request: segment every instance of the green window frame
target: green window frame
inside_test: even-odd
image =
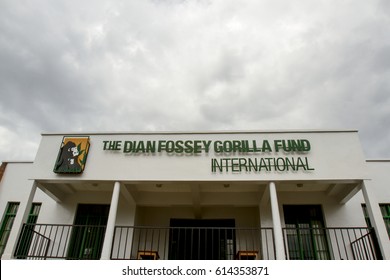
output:
[[[77,209],[67,254],[67,259],[100,259],[104,238],[108,217],[110,205],[102,204],[79,204]]]
[[[283,205],[286,226],[285,231],[287,243],[287,248],[290,261],[291,260],[327,260],[331,259],[331,253],[328,244],[328,240],[325,228],[324,218],[321,205]]]
[[[380,204],[380,207],[383,217],[387,230],[390,239],[390,204]]]
[[[390,203],[385,203],[387,204],[379,204],[380,209],[382,214],[387,231],[389,237],[390,239]],[[365,219],[368,227],[372,227],[372,226],[368,213],[367,209],[366,204],[362,204],[362,207]]]
[[[41,206],[41,203],[33,203],[30,210],[27,220],[26,224],[35,224],[36,222],[37,221]]]
[[[15,256],[20,259],[26,258],[28,254],[33,238],[33,233],[38,216],[40,211],[41,205],[41,203],[32,203],[28,217],[25,225],[20,237],[19,242],[17,249],[15,253]]]
[[[2,219],[0,229],[0,257],[2,256],[4,251],[11,231],[13,226],[14,220],[16,216],[19,206],[20,202],[9,202],[8,201],[7,206]]]

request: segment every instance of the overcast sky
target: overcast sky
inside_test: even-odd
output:
[[[130,1],[70,0],[0,0],[0,161],[15,160],[33,160],[43,132],[228,130],[311,129],[358,129],[366,158],[390,158],[390,1],[386,0],[302,0],[298,1],[274,0],[239,1],[235,0],[134,0]]]

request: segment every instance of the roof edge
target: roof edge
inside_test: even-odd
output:
[[[257,134],[261,133],[266,134],[271,134],[294,133],[356,133],[359,131],[356,129],[332,130],[312,129],[308,130],[296,129],[289,130],[230,130],[222,131],[224,130],[216,131],[161,131],[142,131],[122,132],[118,131],[96,132],[68,132],[62,133],[58,132],[48,133],[41,133],[41,136],[52,136],[75,135],[175,135],[184,134],[188,135],[193,134]]]
[[[17,161],[13,160],[15,161],[9,160],[11,161],[5,160],[0,162],[2,163],[6,163],[6,164],[10,163],[10,164],[25,163],[34,163],[34,161],[26,161],[20,160],[22,161]]]

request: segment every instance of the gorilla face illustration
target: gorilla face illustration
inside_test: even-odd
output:
[[[79,153],[77,147],[76,146],[68,148],[68,152],[70,152],[72,156],[73,157],[68,158],[69,164],[70,165],[78,164],[77,160],[78,158]],[[70,143],[74,143],[72,142],[67,142]]]
[[[77,173],[81,171],[81,167],[78,161],[79,152],[77,147],[75,143],[71,141],[68,141],[62,148],[61,154],[56,164],[55,170],[58,172],[64,172]]]
[[[79,153],[77,147],[73,146],[75,147],[70,148],[71,151],[74,158],[75,157],[79,155]]]

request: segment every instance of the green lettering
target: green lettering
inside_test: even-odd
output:
[[[257,158],[254,159],[254,163],[253,161],[250,157],[249,159],[248,157],[249,167],[250,172],[252,169],[256,171],[258,171]]]
[[[146,148],[147,152],[151,153],[155,153],[156,144],[155,141],[147,141],[146,146]]]
[[[220,141],[215,141],[214,144],[214,150],[216,153],[220,153],[223,152],[222,142]]]
[[[231,161],[231,167],[233,172],[239,172],[241,171],[239,163],[239,159],[237,158],[232,158]]]
[[[123,153],[130,153],[132,151],[133,143],[130,141],[126,141],[124,142]]]
[[[287,166],[287,172],[290,168],[294,171],[296,171],[295,161],[294,158],[289,159],[289,158],[286,157],[285,162],[286,168]]]
[[[308,158],[306,156],[305,158],[305,164],[307,169],[305,170],[310,170],[311,171],[316,169],[310,167],[308,162]]]
[[[264,140],[262,145],[262,149],[260,149],[264,152],[272,152],[271,146],[270,145],[268,141],[266,140]],[[276,152],[278,151],[277,149]]]
[[[256,140],[253,140],[253,152],[259,152],[264,151],[264,148],[262,149],[257,147],[257,143]],[[264,142],[263,145],[264,146]]]
[[[269,161],[268,163],[268,165],[263,157],[262,159],[261,157],[260,162],[258,166],[258,171],[260,171],[264,168],[266,171],[270,171],[269,165]]]
[[[245,171],[248,171],[247,165],[247,161],[246,158],[241,158],[240,157],[239,162],[240,171],[242,171],[242,168],[245,168]]]
[[[274,140],[274,147],[276,152],[280,152],[279,151],[282,146],[281,141],[283,140]],[[263,144],[264,146],[264,143]]]
[[[233,152],[241,152],[241,141],[234,140],[233,142],[232,140],[232,146]]]
[[[180,141],[176,141],[175,144],[175,152],[178,153],[183,153],[184,149],[183,145],[184,143],[183,141],[179,140]]]
[[[159,141],[158,142],[158,152],[161,152],[166,149],[166,142],[165,140],[161,140]]]
[[[310,142],[308,140],[304,139],[302,139],[301,141],[300,139],[302,151],[310,151],[311,147]]]
[[[209,153],[209,149],[212,142],[211,140],[207,141],[203,140],[205,141],[202,141],[205,149],[205,153]]]
[[[172,140],[166,142],[166,149],[167,153],[173,153],[174,151],[175,144],[174,141],[170,141]]]
[[[302,160],[301,157],[298,157],[296,167],[298,171],[300,169],[298,168],[303,168],[303,170],[307,170],[306,165]]]
[[[185,153],[193,153],[193,149],[192,142],[191,140],[188,140],[184,142],[185,150],[184,149]]]
[[[227,153],[232,152],[232,142],[228,141],[224,141],[223,146],[224,153],[225,152]]]
[[[135,148],[135,153],[145,153],[145,146],[143,141],[139,141],[136,150]]]
[[[198,140],[195,140],[194,143],[194,151],[192,152],[197,153],[202,153],[202,141]]]
[[[301,151],[300,141],[298,140],[299,141],[295,140],[289,140],[288,143],[289,141],[290,150],[293,151]]]
[[[276,166],[279,171],[285,171],[286,167],[285,162],[283,158],[277,158],[276,162]],[[281,163],[279,162],[282,161]]]

